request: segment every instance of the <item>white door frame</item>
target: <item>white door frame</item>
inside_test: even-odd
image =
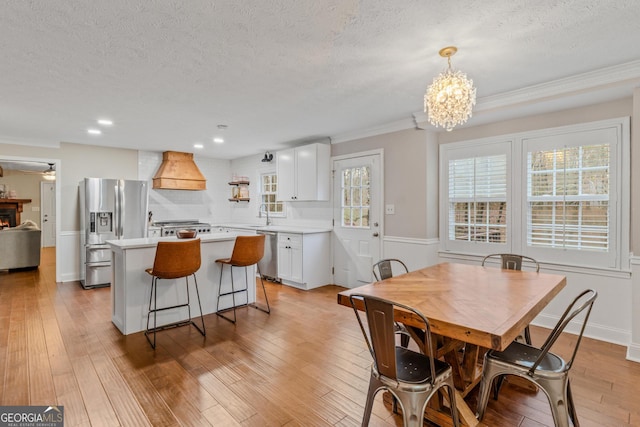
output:
[[[380,245],[378,245],[378,254],[373,254],[377,259],[381,259],[384,252],[384,217],[384,201],[385,197],[384,176],[384,150],[383,148],[365,151],[331,157],[332,177],[332,181],[331,185],[332,191],[331,205],[333,222],[335,228],[335,208],[336,198],[341,196],[334,194],[336,176],[333,167],[336,161],[359,158],[374,155],[379,155],[380,163],[378,183],[380,190],[381,199],[378,204],[378,210],[377,214],[379,221]],[[334,231],[332,234],[332,265],[335,265],[335,253],[333,250],[335,243],[336,236]]]

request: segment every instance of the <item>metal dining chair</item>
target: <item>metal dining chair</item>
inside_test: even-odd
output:
[[[499,258],[500,260],[502,269],[513,270],[522,270],[523,265],[528,266],[535,269],[536,272],[539,272],[540,266],[538,262],[533,258],[516,254],[502,253],[500,254],[491,254],[484,257],[482,261],[482,265],[483,267],[488,260]],[[529,325],[524,327],[524,341],[531,346],[532,343]]]
[[[376,281],[384,280],[399,274],[408,273],[408,268],[402,261],[398,259],[388,258],[390,259],[383,259],[377,262],[373,266],[373,274]]]
[[[477,416],[479,420],[483,419],[488,403],[491,386],[493,380],[504,375],[516,375],[524,378],[536,384],[547,396],[551,407],[552,416],[557,427],[569,427],[569,419],[578,427],[579,423],[570,387],[569,372],[572,366],[576,355],[592,308],[597,296],[597,292],[593,290],[585,290],[577,296],[565,311],[540,349],[524,343],[513,341],[503,352],[491,350],[485,354],[483,368],[478,397]],[[566,361],[560,356],[555,354],[550,351],[567,325],[586,310],[577,339],[572,339],[573,347],[571,357]]]
[[[536,272],[539,272],[540,266],[538,262],[533,258],[527,256],[515,254],[505,253],[498,254],[491,254],[484,257],[482,261],[482,266],[484,266],[486,261],[493,259],[500,259],[501,265],[503,269],[518,270],[522,270],[522,265],[530,265],[533,269],[534,267]]]
[[[387,389],[401,405],[403,417],[404,426],[415,427],[422,426],[424,422],[424,412],[429,401],[443,386],[448,390],[449,406],[454,427],[460,426],[456,404],[452,368],[449,364],[434,357],[429,323],[425,316],[414,308],[380,298],[358,294],[351,294],[350,301],[369,350],[373,359],[367,397],[361,426],[368,426],[375,396],[379,390]],[[425,354],[413,351],[401,346],[396,346],[394,336],[394,314],[395,310],[402,310],[421,321],[425,332],[423,346]],[[363,303],[366,316],[366,329],[358,309]]]
[[[485,263],[494,259],[499,259],[502,269],[511,270],[522,270],[523,265],[524,265],[530,268],[535,268],[535,272],[539,272],[540,266],[536,260],[530,257],[518,254],[504,253],[500,253],[498,254],[490,254],[484,257],[482,261],[482,266],[485,266]],[[532,345],[532,343],[529,325],[526,325],[522,334],[515,339],[520,340],[524,339],[525,343]],[[496,400],[505,378],[501,377],[495,381],[494,396]]]
[[[193,325],[202,335],[206,336],[205,327],[197,281],[195,274],[201,266],[201,239],[167,242],[158,242],[153,267],[145,270],[152,278],[152,282],[147,319],[147,326],[145,332],[145,336],[153,349],[156,349],[156,335],[157,331],[169,328],[189,325]],[[163,307],[157,306],[158,284],[159,279],[175,279],[185,277],[187,298],[185,302]],[[175,309],[186,306],[188,314],[188,319],[159,326],[157,324],[157,312]],[[192,320],[190,303],[189,276],[193,276],[200,315],[201,327]],[[153,327],[150,327],[150,320],[153,313]],[[154,339],[149,338],[151,333]]]
[[[373,275],[376,281],[380,281],[385,280],[399,274],[408,273],[408,268],[401,260],[393,258],[389,258],[387,259],[383,259],[375,263],[372,268]],[[400,335],[401,345],[406,348],[409,344],[410,339],[410,335],[406,328],[401,324],[396,322],[395,327],[396,333]]]
[[[235,242],[233,250],[230,258],[217,259],[215,262],[220,264],[220,279],[219,284],[216,314],[221,317],[233,323],[236,323],[236,301],[235,296],[239,293],[244,293],[248,296],[248,288],[249,284],[248,271],[247,267],[255,264],[259,275],[266,304],[266,308],[261,307],[256,304],[252,304],[252,306],[266,313],[270,314],[270,307],[266,291],[258,263],[264,257],[265,234],[250,236],[237,236]],[[234,267],[245,267],[245,287],[238,289],[235,288],[233,272]],[[230,266],[231,290],[226,292],[222,292],[222,278],[225,264]],[[226,309],[220,310],[220,303],[221,297],[230,295],[232,298],[232,306]],[[222,313],[233,309],[233,318],[228,317]]]

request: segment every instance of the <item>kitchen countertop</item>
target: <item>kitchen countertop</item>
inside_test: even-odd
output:
[[[185,239],[179,239],[174,236],[169,236],[167,237],[155,237],[139,238],[115,240],[109,240],[105,242],[113,248],[128,249],[150,247],[156,246],[159,241],[170,241],[187,240]],[[237,233],[207,233],[205,234],[198,234],[195,238],[200,238],[202,243],[217,241],[232,240],[236,237]]]
[[[238,224],[228,223],[226,224],[218,224],[214,227],[220,227],[251,230],[260,231],[268,231],[285,233],[306,234],[330,232],[332,231],[332,227],[317,227],[297,226],[275,225],[265,226],[267,225],[249,224]]]

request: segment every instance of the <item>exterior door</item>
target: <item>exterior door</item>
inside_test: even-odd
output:
[[[382,215],[381,211],[382,201],[382,179],[381,166],[382,156],[381,152],[373,152],[340,157],[333,160],[334,228],[335,238],[333,239],[334,279],[335,284],[351,288],[372,282],[372,264],[381,257]]]
[[[56,211],[55,204],[56,200],[55,189],[55,182],[41,182],[41,218],[42,240],[42,247],[56,247]]]

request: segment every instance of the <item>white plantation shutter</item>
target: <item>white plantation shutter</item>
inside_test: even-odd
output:
[[[621,130],[619,125],[593,129],[579,130],[556,135],[523,139],[523,171],[526,175],[522,205],[525,216],[523,235],[523,253],[540,260],[546,259],[552,262],[605,267],[614,267],[619,264],[619,240],[620,214],[618,204],[620,189],[620,171],[622,167],[620,152]]]
[[[458,249],[473,242],[474,247],[486,245],[495,251],[504,249],[508,243],[508,204],[507,200],[508,188],[508,166],[510,149],[508,143],[504,143],[498,147],[492,146],[477,146],[446,150],[442,162],[447,171],[446,182],[447,205],[446,218],[446,243],[447,249]]]
[[[610,189],[609,181],[610,163],[610,144],[601,144],[532,152],[528,152],[528,201],[527,244],[531,246],[587,250],[606,252],[610,249],[609,235],[610,217],[609,207]]]
[[[506,239],[506,195],[507,187],[506,178],[507,157],[504,153],[498,155],[459,159],[449,161],[449,240],[456,240],[495,242],[504,243]]]

